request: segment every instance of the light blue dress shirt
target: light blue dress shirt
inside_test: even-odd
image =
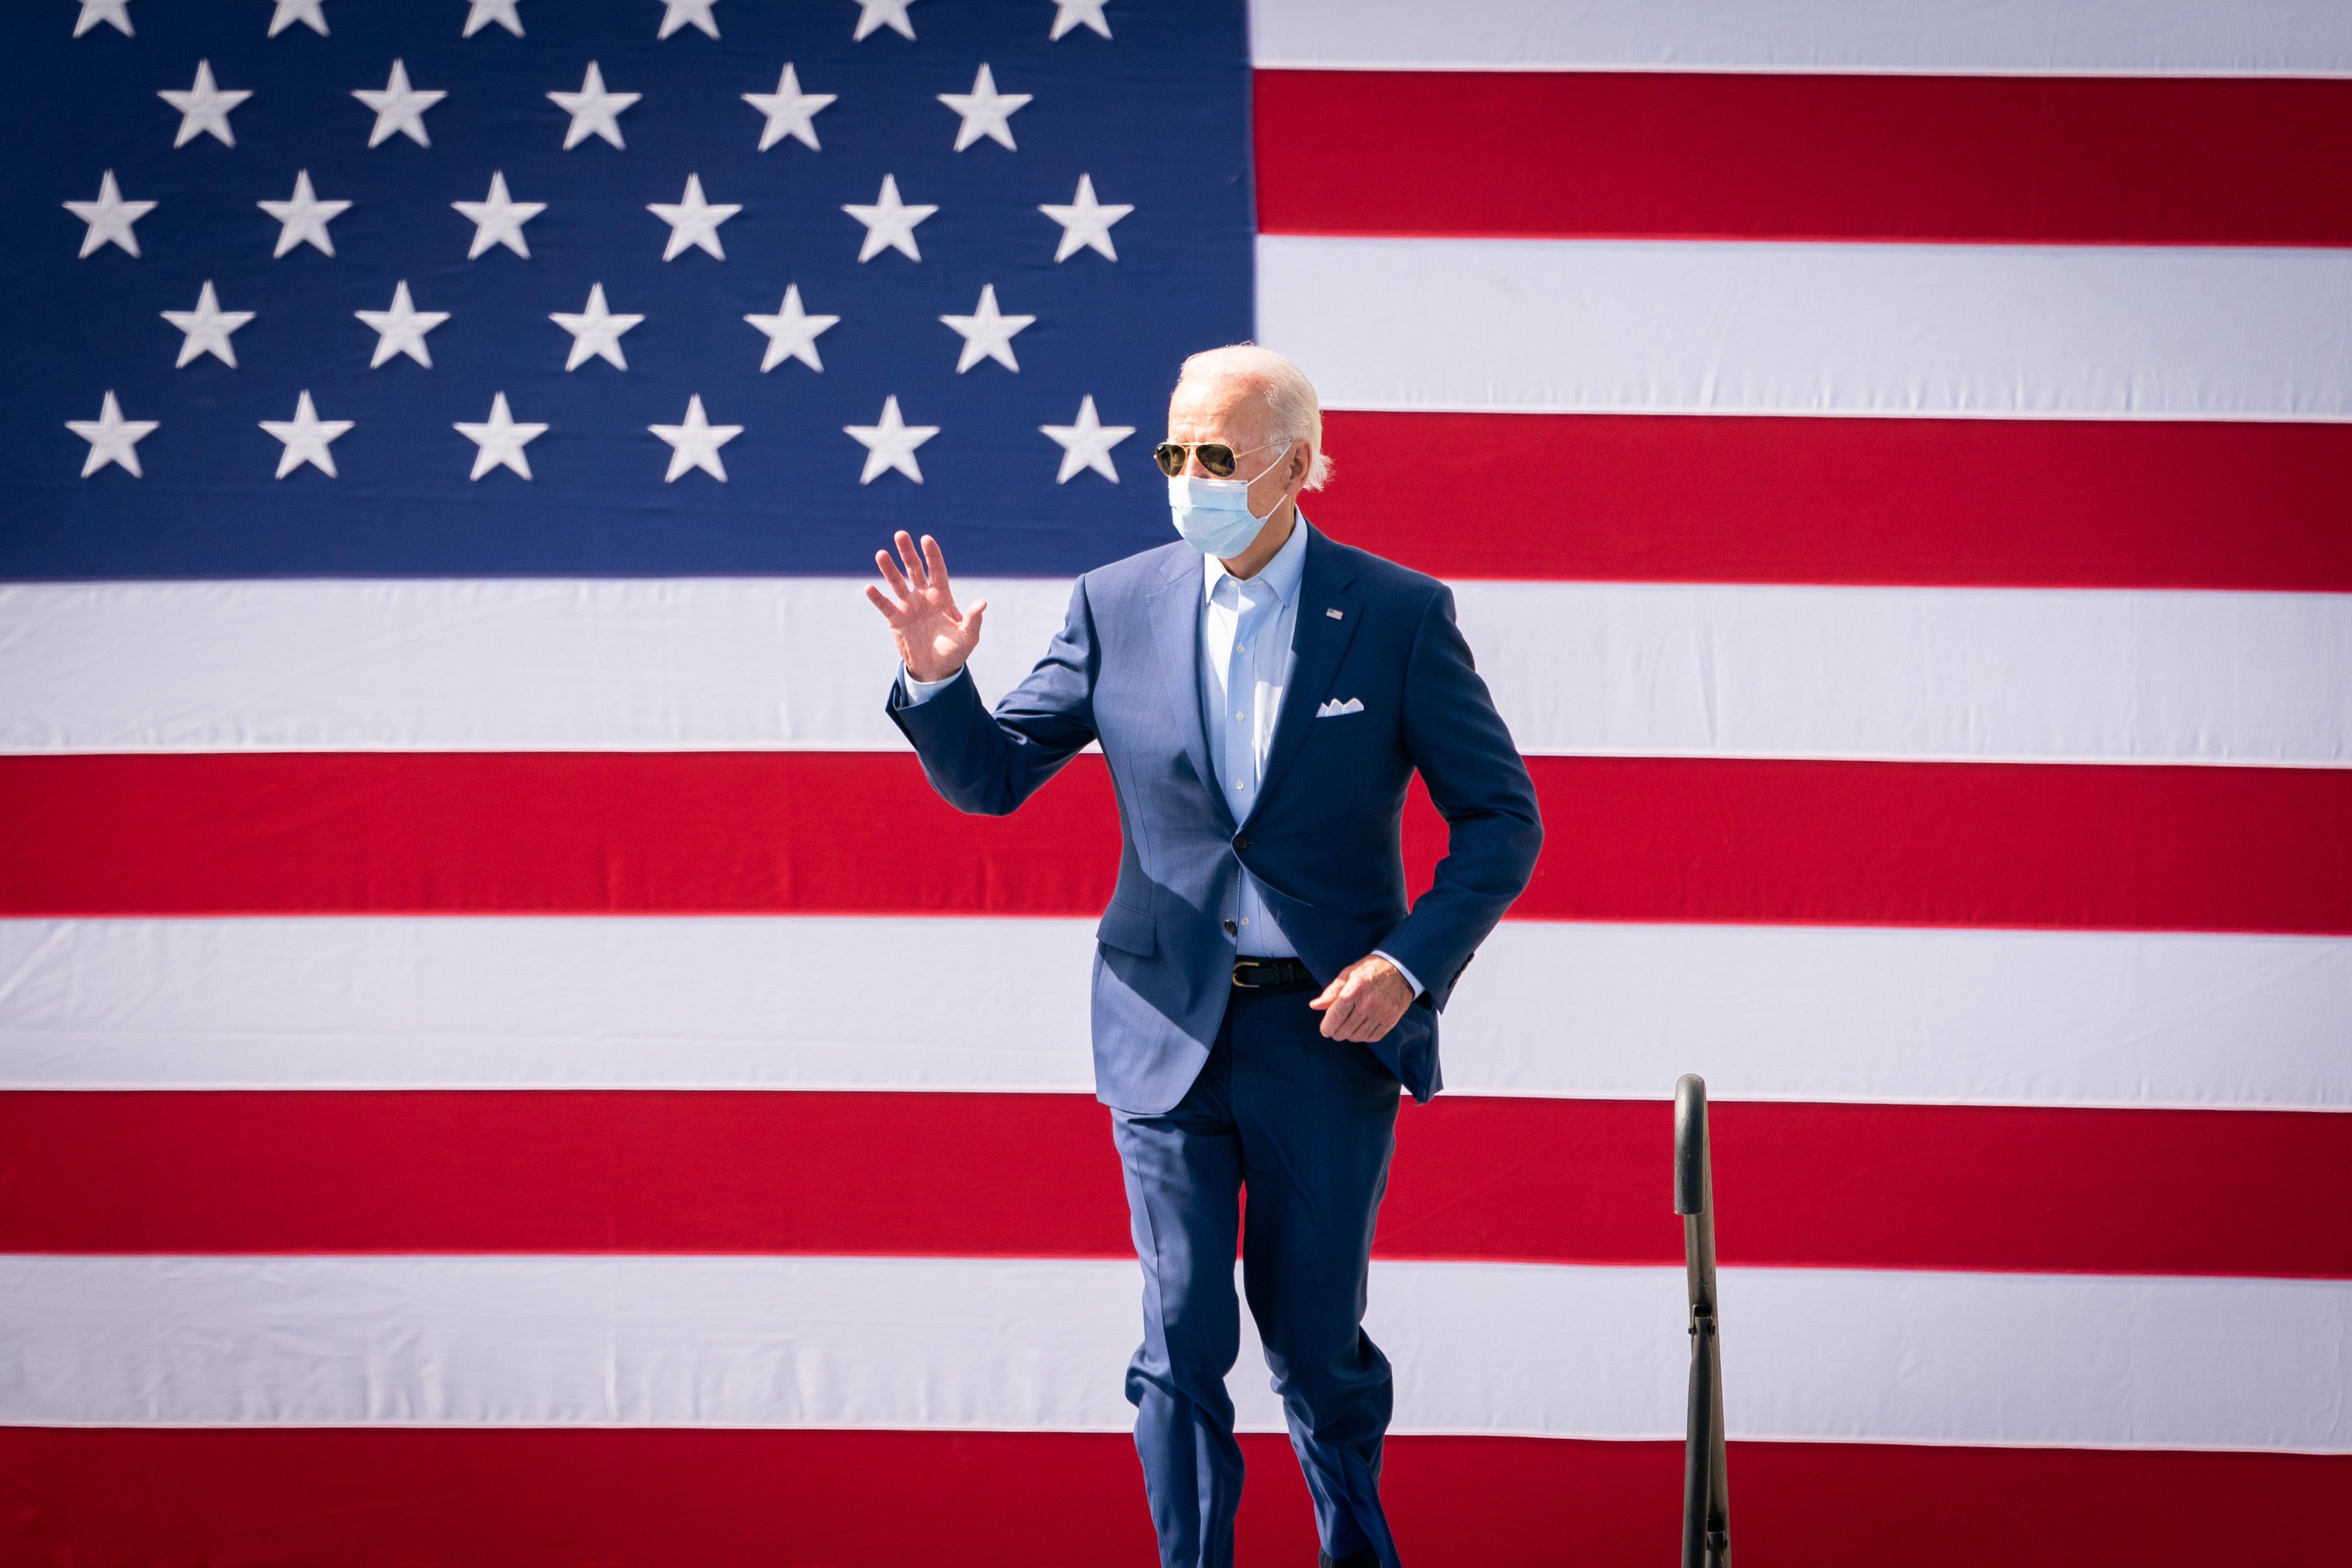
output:
[[[1245,821],[1256,800],[1284,695],[1296,664],[1294,643],[1297,598],[1305,559],[1306,528],[1295,522],[1284,545],[1255,577],[1238,580],[1214,556],[1205,557],[1199,681],[1210,757],[1219,788],[1236,823]],[[1268,914],[1259,883],[1245,872],[1236,884],[1234,905],[1223,916],[1233,922],[1238,955],[1252,957],[1295,957],[1296,949]]]
[[[1236,824],[1247,819],[1261,787],[1286,690],[1296,664],[1295,634],[1297,602],[1306,556],[1307,530],[1301,512],[1282,548],[1256,575],[1246,580],[1234,577],[1215,556],[1204,556],[1198,681],[1210,757],[1219,788]],[[1244,869],[1225,919],[1232,921],[1238,956],[1245,957],[1296,957],[1296,949],[1268,912],[1257,880]],[[910,704],[924,703],[955,678],[919,683],[902,670],[903,682]],[[1416,997],[1423,988],[1391,955],[1380,954],[1399,970]]]

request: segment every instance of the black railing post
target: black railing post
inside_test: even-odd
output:
[[[1706,1087],[1698,1074],[1685,1074],[1677,1082],[1675,1124],[1675,1210],[1683,1217],[1692,1351],[1687,1405],[1685,1495],[1681,1562],[1684,1568],[1729,1568],[1727,1471],[1716,1295],[1716,1252]]]

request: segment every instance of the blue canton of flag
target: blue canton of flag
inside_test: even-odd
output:
[[[858,573],[893,527],[938,532],[965,571],[1065,575],[1166,539],[1165,499],[1149,455],[1181,357],[1249,334],[1253,295],[1247,26],[1240,0],[65,0],[9,7],[4,267],[9,310],[0,577]]]

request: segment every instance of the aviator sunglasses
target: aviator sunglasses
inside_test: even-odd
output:
[[[1164,442],[1154,449],[1154,458],[1164,475],[1171,478],[1181,476],[1187,464],[1188,454],[1196,454],[1202,467],[1217,478],[1228,478],[1234,475],[1238,457],[1276,446],[1287,446],[1290,442],[1274,442],[1237,454],[1226,444],[1213,442],[1191,443]]]

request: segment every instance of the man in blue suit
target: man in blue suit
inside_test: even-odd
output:
[[[1099,1098],[1110,1107],[1145,1284],[1143,1339],[1126,1377],[1151,1511],[1165,1568],[1229,1565],[1244,1469],[1224,1380],[1239,1354],[1234,1253],[1317,1514],[1323,1565],[1400,1567],[1377,1488],[1393,1386],[1388,1361],[1362,1331],[1375,1215],[1390,1166],[1400,1085],[1423,1102],[1439,1089],[1438,1018],[1465,965],[1532,874],[1541,832],[1532,784],[1459,632],[1444,585],[1321,534],[1297,506],[1327,475],[1316,393],[1296,365],[1264,349],[1237,345],[1187,360],[1171,400],[1169,440],[1157,449],[1180,540],[1081,576],[1063,629],[1027,678],[989,712],[963,668],[979,638],[985,601],[958,610],[939,545],[901,533],[876,560],[891,592],[866,591],[889,622],[904,666],[887,705],[941,796],[965,812],[1009,813],[1088,743],[1099,741],[1117,794],[1124,839],[1118,883],[1098,927],[1091,1022]],[[1407,910],[1401,810],[1416,769],[1451,831],[1433,887]]]

